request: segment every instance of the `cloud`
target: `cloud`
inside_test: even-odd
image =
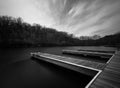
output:
[[[92,35],[96,33],[99,34],[99,32],[99,31],[103,31],[104,34],[101,34],[99,35],[103,35],[109,33],[117,32],[110,29],[112,24],[113,27],[115,24],[115,29],[117,25],[117,28],[119,28],[120,27],[115,20],[117,20],[116,17],[120,18],[120,13],[119,8],[120,10],[119,4],[120,6],[120,2],[119,0],[55,0],[56,3],[52,3],[52,1],[49,5],[51,13],[51,18],[52,16],[55,22],[57,23],[52,26],[58,28],[60,30],[70,32],[78,36],[81,35]],[[64,1],[66,2],[65,5],[64,3],[63,5]],[[118,31],[120,30],[116,29]],[[114,21],[114,25],[113,23]],[[104,33],[105,32],[107,33]]]

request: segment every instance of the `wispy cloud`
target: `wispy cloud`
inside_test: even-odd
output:
[[[75,34],[79,36],[80,35],[90,35],[97,34],[104,35],[109,33],[109,34],[113,33],[118,32],[120,27],[117,22],[119,21],[116,21],[120,18],[120,13],[119,8],[120,10],[119,4],[120,6],[120,2],[119,0],[55,0],[56,3],[49,2],[49,9],[51,12],[51,16],[54,20],[56,24],[54,24],[54,27],[56,27],[61,30],[64,31],[70,32]],[[117,25],[117,29],[110,29],[112,28],[116,28]],[[103,34],[98,33],[100,32],[101,30]],[[65,5],[64,3],[63,5],[64,1],[66,2]],[[117,17],[118,19],[116,19]]]

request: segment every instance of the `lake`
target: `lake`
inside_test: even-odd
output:
[[[84,74],[79,73],[69,70],[66,69],[58,66],[55,66],[49,63],[47,63],[43,61],[37,61],[32,59],[30,55],[31,52],[36,52],[40,51],[41,52],[45,52],[58,55],[62,55],[63,56],[62,52],[61,54],[62,49],[78,49],[78,48],[78,47],[43,47],[44,48],[38,47],[40,48],[6,48],[0,49],[0,74],[0,88],[84,88],[87,83],[92,79],[92,77],[84,75]],[[89,58],[82,57],[82,59],[89,59]],[[79,48],[82,48],[84,47],[79,47]],[[94,60],[95,59],[90,59],[92,60]],[[79,58],[81,58],[80,56]],[[101,50],[101,47],[100,48]]]

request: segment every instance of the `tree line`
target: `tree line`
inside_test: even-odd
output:
[[[0,19],[0,44],[3,46],[9,46],[7,45],[12,46],[12,45],[15,46],[22,46],[20,45],[25,46],[23,45],[28,46],[32,46],[30,45],[39,46],[54,46],[58,45],[61,46],[66,45],[70,45],[77,44],[79,39],[75,38],[72,34],[69,34],[65,32],[57,31],[55,29],[51,28],[42,27],[41,25],[37,24],[35,24],[31,25],[25,22],[20,18],[15,18],[7,16],[1,16]]]
[[[76,45],[81,46],[79,45],[84,46],[102,45],[109,46],[119,46],[120,44],[120,33],[115,34],[111,35],[108,35],[95,40],[94,39],[82,40],[80,38],[76,37],[73,36],[73,34],[69,34],[65,32],[54,30],[56,29],[44,27],[38,24],[34,24],[32,25],[25,22],[20,18],[15,18],[8,16],[0,16],[0,46],[18,46],[74,46]]]
[[[120,31],[119,33],[108,35],[105,36],[95,40],[94,39],[82,40],[79,41],[79,45],[90,46],[109,46],[116,47],[120,48]]]

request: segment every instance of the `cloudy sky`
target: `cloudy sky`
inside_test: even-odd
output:
[[[35,23],[41,24],[41,25],[54,28],[60,31],[65,31],[71,33],[72,33],[77,36],[88,35],[93,35],[98,34],[103,36],[106,35],[115,33],[120,31],[120,0],[0,0],[0,15],[6,15],[16,17],[22,17],[22,18],[24,21],[32,24]]]

